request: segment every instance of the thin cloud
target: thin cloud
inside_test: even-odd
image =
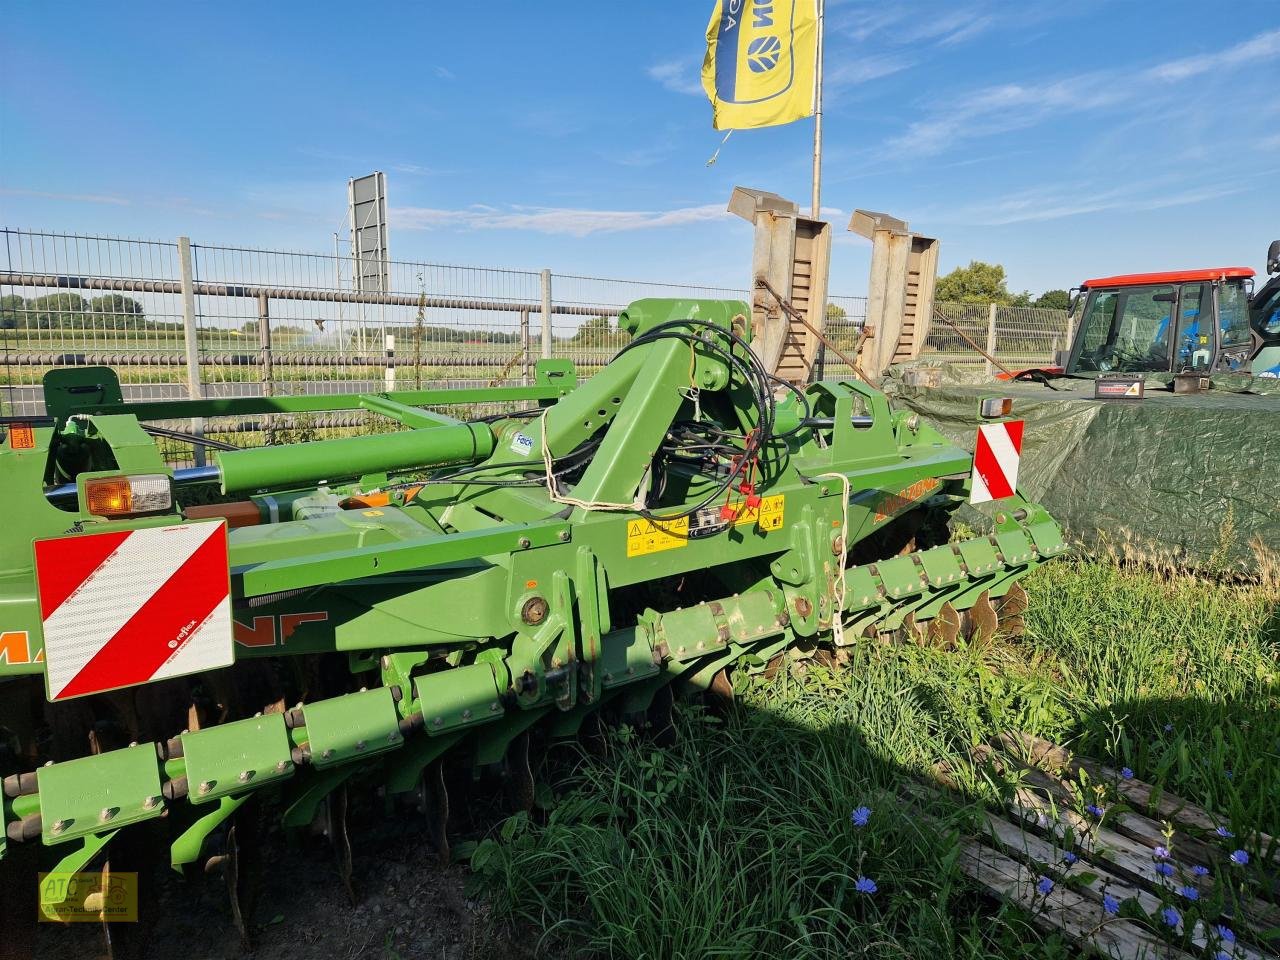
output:
[[[1079,215],[1111,211],[1135,213],[1189,205],[1243,193],[1248,188],[1242,184],[1188,185],[1179,190],[1162,189],[1160,183],[1145,181],[1104,190],[1090,189],[1088,185],[1077,184],[1057,189],[1034,190],[998,198],[932,215],[929,219],[939,222],[952,222],[991,227],[1056,220]]]
[[[1280,56],[1280,28],[1263,34],[1224,50],[1213,53],[1197,55],[1167,62],[1148,71],[1150,76],[1163,81],[1180,81],[1216,70],[1234,67],[1258,61],[1273,59]]]
[[[697,62],[687,59],[677,59],[654,64],[647,68],[647,73],[650,78],[656,81],[666,90],[681,94],[699,96],[704,94]]]
[[[396,162],[391,167],[392,171],[418,176],[433,176],[441,174],[443,171],[433,168],[410,162]]]
[[[940,104],[927,116],[910,124],[905,131],[888,142],[891,149],[911,151],[918,155],[938,154],[964,141],[1029,128],[1049,118],[1127,104],[1146,103],[1146,98],[1157,95],[1165,85],[1190,79],[1212,71],[1222,71],[1280,56],[1280,30],[1275,30],[1220,51],[1180,59],[1133,71],[1095,71],[1044,83],[1012,83],[985,87]]]
[[[131,205],[131,200],[111,195],[89,194],[77,194],[50,192],[13,188],[0,188],[0,194],[51,200],[103,204],[121,206]]]
[[[932,43],[942,46],[958,44],[980,35],[996,25],[995,18],[980,12],[980,7],[962,7],[958,9],[939,9],[934,16],[917,8],[899,5],[829,14],[835,31],[844,34],[859,43],[875,38],[897,46]]]
[[[434,68],[434,72],[437,77],[444,80],[451,81],[456,80],[456,75],[449,69],[442,65],[436,65]]]
[[[399,229],[426,230],[453,229],[476,230],[511,230],[580,237],[592,235],[674,227],[723,219],[728,216],[723,204],[708,204],[661,211],[627,211],[515,206],[503,209],[482,205],[461,209],[442,209],[418,207],[401,207],[391,210],[391,221]]]
[[[1005,84],[983,88],[951,102],[926,119],[909,124],[906,132],[890,140],[890,148],[922,154],[938,153],[963,140],[1030,127],[1051,115],[1092,110],[1119,103],[1130,94],[1103,74],[1086,74],[1046,84]]]
[[[844,61],[824,69],[823,85],[828,89],[855,86],[903,71],[915,65],[914,59],[886,54],[881,54]]]

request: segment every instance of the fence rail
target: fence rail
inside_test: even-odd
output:
[[[529,382],[538,357],[567,357],[587,372],[602,365],[628,340],[615,323],[620,310],[635,299],[652,296],[750,299],[742,287],[657,283],[556,273],[394,261],[387,264],[388,288],[382,292],[355,289],[351,257],[196,244],[182,237],[173,243],[0,228],[0,358],[3,413],[34,416],[43,412],[41,376],[55,366],[108,365],[117,368],[127,400],[147,400],[380,390],[390,387],[476,386],[499,382]],[[936,311],[1004,362],[1044,363],[1067,342],[1066,317],[1054,311],[943,304]],[[865,321],[866,299],[832,294],[829,298],[827,336],[843,351],[851,350]],[[948,324],[935,322],[923,355],[989,368]],[[828,355],[824,375],[845,376],[852,372]]]

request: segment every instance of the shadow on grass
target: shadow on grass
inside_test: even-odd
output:
[[[976,823],[977,808],[949,797],[916,796],[903,789],[924,764],[957,757],[957,745],[924,718],[928,706],[910,691],[882,688],[871,695],[855,675],[818,672],[792,692],[779,680],[771,709],[751,695],[722,718],[695,706],[677,710],[675,744],[659,748],[625,725],[612,731],[597,757],[570,746],[554,747],[547,768],[546,811],[510,818],[473,852],[473,888],[491,895],[496,912],[544,932],[543,954],[639,958],[780,957],[1044,957],[1064,954],[1063,945],[1036,935],[1024,915],[987,903],[962,882],[957,863],[960,836]],[[868,723],[878,731],[873,743],[863,734]]]

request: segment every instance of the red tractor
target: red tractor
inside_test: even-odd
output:
[[[1072,347],[1058,354],[1054,367],[1043,368],[1043,373],[1088,376],[1104,373],[1253,373],[1260,376],[1280,376],[1280,241],[1275,241],[1268,251],[1269,280],[1257,293],[1253,292],[1255,271],[1247,267],[1228,267],[1112,276],[1089,280],[1073,291],[1070,312]]]

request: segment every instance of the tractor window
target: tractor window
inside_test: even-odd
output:
[[[1210,305],[1206,292],[1206,285],[1202,283],[1189,283],[1182,286],[1177,337],[1175,343],[1175,370],[1204,370],[1210,366],[1213,350],[1211,326],[1208,321],[1207,309]]]
[[[1163,285],[1094,292],[1086,306],[1073,370],[1082,371],[1155,372],[1169,370],[1169,352],[1173,325],[1171,319],[1176,299],[1173,286]]]
[[[1248,297],[1242,281],[1227,281],[1218,287],[1218,305],[1220,337],[1223,347],[1237,345],[1250,342],[1251,336],[1248,314]]]
[[[1259,304],[1255,308],[1257,329],[1260,334],[1269,339],[1274,338],[1280,334],[1280,286],[1276,286],[1274,290],[1268,292],[1270,282],[1260,293],[1258,298]]]

